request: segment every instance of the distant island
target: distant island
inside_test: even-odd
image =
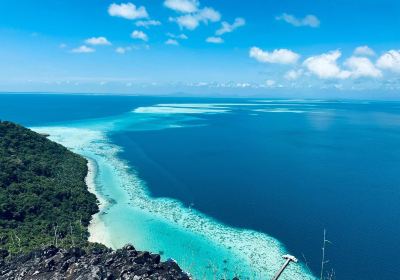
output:
[[[174,261],[160,262],[160,255],[136,251],[132,244],[114,252],[100,244],[88,242],[89,233],[88,228],[92,215],[98,212],[97,198],[89,192],[85,183],[88,170],[86,159],[47,139],[47,135],[39,134],[21,126],[7,121],[0,121],[0,279],[63,279],[67,276],[71,279],[114,279],[123,277],[123,279],[190,279],[189,275],[183,272]]]

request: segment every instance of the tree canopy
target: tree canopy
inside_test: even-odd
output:
[[[64,147],[47,139],[46,135],[42,135],[16,124],[0,120],[0,248],[7,250],[11,253],[28,252],[35,248],[52,244],[62,247],[70,247],[75,246],[84,247],[88,245],[88,226],[92,215],[98,211],[96,196],[89,192],[84,180],[87,174],[87,161],[79,155],[75,154]]]

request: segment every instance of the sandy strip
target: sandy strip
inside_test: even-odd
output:
[[[90,223],[88,227],[89,234],[89,242],[95,242],[103,244],[107,246],[111,246],[111,240],[107,229],[104,223],[101,218],[101,214],[102,210],[106,208],[107,201],[99,195],[96,191],[95,179],[96,177],[96,164],[92,159],[88,159],[88,173],[85,179],[86,184],[88,188],[89,192],[95,194],[99,202],[99,212],[93,215]]]

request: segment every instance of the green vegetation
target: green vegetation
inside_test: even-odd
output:
[[[87,241],[88,235],[87,227],[93,214],[98,211],[97,201],[95,196],[88,191],[84,181],[87,173],[87,161],[82,157],[71,152],[64,147],[47,139],[45,135],[41,135],[21,126],[8,122],[0,121],[0,249],[7,250],[12,254],[23,252],[28,252],[41,246],[53,244],[60,247],[85,247],[89,245]]]

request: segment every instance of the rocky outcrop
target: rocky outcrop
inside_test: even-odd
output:
[[[57,248],[53,246],[48,247],[42,250],[37,250],[25,255],[18,256],[6,261],[0,258],[0,279],[19,279],[23,280],[28,279],[63,279],[67,280],[72,279],[82,280],[93,279],[133,279],[137,280],[142,279],[176,279],[187,280],[191,279],[190,275],[182,271],[175,261],[171,260],[164,262],[160,262],[160,255],[147,252],[136,251],[132,245],[127,245],[121,249],[114,251],[110,249],[102,248],[97,248],[86,251],[78,248],[74,248],[66,250]]]

